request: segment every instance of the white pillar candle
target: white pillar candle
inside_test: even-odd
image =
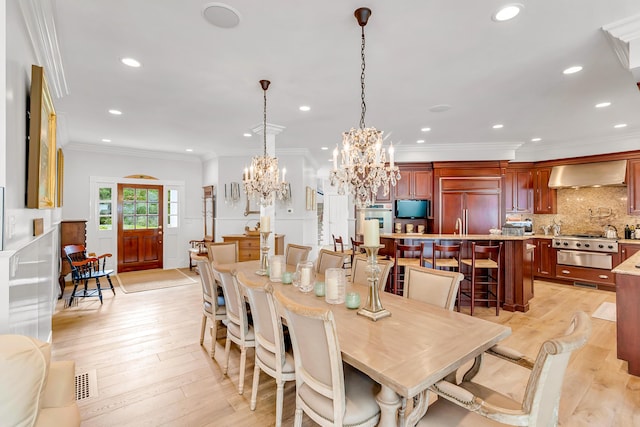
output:
[[[270,217],[268,216],[261,216],[260,219],[260,231],[263,232],[267,232],[271,231],[270,226]]]
[[[364,246],[372,247],[380,245],[379,230],[379,221],[376,219],[369,220],[364,220]]]
[[[330,300],[334,300],[338,299],[338,291],[339,293],[338,286],[338,280],[336,277],[332,277],[327,280],[326,285],[326,298]]]
[[[270,274],[271,277],[277,279],[281,278],[282,274],[282,264],[278,261],[280,260],[274,260],[271,265],[271,269]]]
[[[300,272],[300,286],[304,288],[308,288],[311,284],[311,269],[309,268],[302,268]]]

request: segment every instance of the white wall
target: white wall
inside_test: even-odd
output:
[[[310,211],[305,210],[305,194],[307,185],[315,190],[316,182],[316,172],[307,159],[301,155],[278,155],[279,167],[287,169],[286,180],[291,183],[292,200],[287,203],[277,201],[275,209],[275,219],[272,227],[274,232],[285,235],[285,243],[294,243],[312,246],[315,250],[317,239],[317,227],[316,210]],[[221,241],[223,235],[232,234],[243,234],[245,226],[254,227],[259,220],[259,214],[244,215],[246,198],[241,186],[241,201],[235,204],[225,203],[224,198],[224,185],[233,182],[242,182],[242,171],[250,164],[251,158],[247,156],[234,156],[218,158],[218,188],[216,226],[216,240]],[[211,173],[205,169],[212,168],[211,163],[205,163],[204,175]],[[252,207],[259,209],[253,202]]]
[[[6,112],[6,132],[2,137],[0,147],[4,147],[0,170],[0,185],[5,186],[5,212],[4,237],[5,249],[16,249],[33,240],[33,218],[43,218],[45,231],[56,225],[60,217],[60,209],[25,209],[26,173],[26,143],[27,131],[26,122],[27,100],[30,91],[31,65],[37,64],[18,1],[3,2],[2,7],[6,7],[6,18],[1,22],[6,22],[6,77],[2,84],[6,84],[5,104]]]
[[[70,144],[64,148],[65,162],[64,203],[62,211],[63,219],[88,219],[92,217],[90,210],[95,207],[91,202],[91,193],[90,178],[97,177],[115,178],[115,182],[132,182],[124,177],[132,175],[145,175],[157,178],[159,185],[175,184],[184,186],[182,217],[177,238],[171,241],[174,246],[166,247],[170,240],[165,238],[165,267],[184,267],[188,265],[187,251],[189,240],[203,238],[202,166],[200,160],[195,157],[135,150],[122,150],[122,152],[115,152],[86,145]],[[95,224],[88,224],[87,248],[99,248],[100,252],[107,251],[116,254],[117,248],[105,248],[97,240],[94,232]],[[179,259],[168,264],[173,254],[177,254]],[[140,183],[149,184],[154,182],[147,180]]]

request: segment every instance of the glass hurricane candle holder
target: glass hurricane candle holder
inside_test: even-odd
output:
[[[281,282],[283,274],[286,270],[285,257],[282,255],[275,255],[271,257],[269,263],[269,273],[270,271],[269,277],[270,281],[277,282]]]
[[[341,304],[345,302],[345,295],[346,279],[345,270],[341,268],[328,268],[325,272],[325,299],[328,304]]]
[[[315,281],[315,270],[314,265],[312,261],[302,261],[297,264],[295,276],[295,286],[297,286],[301,292],[309,292],[314,289]]]

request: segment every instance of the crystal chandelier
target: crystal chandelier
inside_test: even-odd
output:
[[[276,196],[280,200],[290,197],[289,186],[285,180],[286,169],[282,169],[282,182],[280,179],[278,165],[278,159],[267,154],[266,130],[267,126],[266,112],[267,110],[266,92],[270,84],[269,80],[260,80],[260,84],[263,90],[264,94],[263,135],[263,155],[252,157],[251,167],[244,169],[243,178],[244,189],[247,197],[258,201],[262,207],[271,206]]]
[[[362,30],[361,39],[361,115],[359,129],[351,129],[343,134],[343,149],[339,151],[337,145],[333,153],[333,168],[330,174],[330,179],[333,186],[338,185],[338,194],[345,194],[346,189],[353,195],[357,208],[362,208],[375,203],[376,194],[381,186],[385,196],[389,194],[390,186],[395,186],[400,177],[399,168],[394,165],[393,146],[389,146],[389,166],[386,166],[386,155],[383,145],[382,132],[373,127],[365,128],[365,114],[366,110],[365,95],[365,37],[364,28],[371,14],[371,10],[367,8],[358,8],[354,14]],[[340,164],[338,164],[338,156],[340,156]]]

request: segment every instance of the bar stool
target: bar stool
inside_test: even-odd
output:
[[[392,292],[395,294],[401,294],[402,290],[400,287],[400,278],[404,283],[404,267],[409,266],[424,266],[424,241],[418,245],[409,245],[399,244],[396,240],[394,251],[394,279]]]
[[[495,302],[496,306],[496,317],[499,313],[501,292],[501,255],[503,243],[501,242],[497,245],[479,245],[472,241],[471,251],[472,255],[472,259],[462,259],[461,263],[471,268],[470,274],[466,278],[470,283],[470,289],[466,290],[459,289],[458,294],[458,304],[460,307],[461,301],[461,296],[464,295],[470,298],[470,313],[473,317],[474,307],[476,302],[486,302],[488,307]]]
[[[461,248],[460,244],[440,245],[433,241],[432,248],[432,259],[425,259],[425,263],[430,265],[434,269],[442,269],[452,271],[460,271],[460,252]]]

